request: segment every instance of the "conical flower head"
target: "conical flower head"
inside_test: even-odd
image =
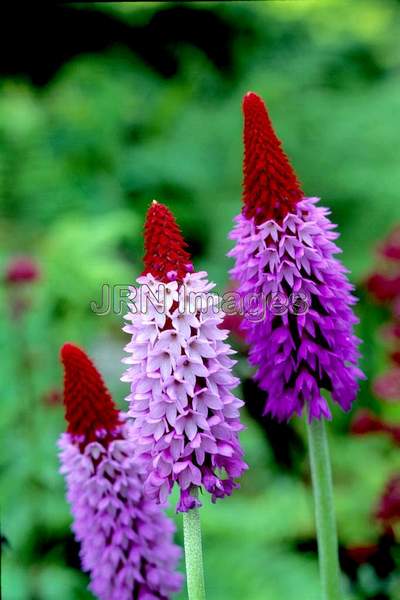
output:
[[[279,140],[274,131],[266,108],[262,99],[254,93],[250,92],[243,99],[244,129],[243,137],[244,141],[243,189],[244,215],[249,219],[254,218],[256,225],[271,219],[280,224],[286,215],[294,209],[297,203],[303,196],[299,183]]]
[[[134,598],[167,599],[181,587],[181,576],[174,571],[181,551],[172,542],[174,527],[154,502],[145,497],[143,489],[148,467],[147,463],[138,457],[129,434],[129,427],[118,413],[101,376],[85,353],[77,346],[67,344],[62,347],[61,356],[65,371],[65,396],[68,430],[59,440],[61,471],[65,476],[67,485],[67,498],[71,505],[74,535],[81,546],[80,554],[83,570],[90,573],[90,590],[101,600],[130,600]]]
[[[200,504],[193,493],[197,488],[203,488],[211,494],[213,500],[229,495],[238,484],[234,481],[246,469],[237,433],[242,429],[239,418],[239,409],[242,404],[231,392],[238,382],[231,372],[233,362],[230,357],[232,350],[224,341],[229,333],[220,328],[224,315],[218,307],[218,297],[208,292],[215,286],[209,283],[205,272],[184,274],[184,264],[178,261],[157,272],[146,263],[145,275],[138,279],[139,289],[132,288],[130,311],[126,316],[128,323],[124,330],[131,335],[131,342],[125,347],[130,356],[123,360],[129,365],[123,379],[131,383],[131,393],[127,398],[130,404],[129,415],[135,419],[132,428],[134,441],[145,456],[151,457],[152,469],[146,483],[146,489],[150,495],[163,503],[176,482],[180,487],[181,495],[177,510],[186,511]],[[153,227],[158,231],[160,224],[148,218],[146,229],[148,239],[156,240]],[[152,256],[170,256],[168,246],[163,251],[155,244]],[[167,214],[169,210],[158,205],[157,211]],[[174,273],[165,271],[173,266]]]
[[[110,435],[120,425],[118,413],[111,396],[100,374],[84,351],[74,344],[67,343],[62,346],[60,355],[64,370],[64,393],[65,415],[68,425],[68,433],[83,439],[86,443],[106,434]]]
[[[245,313],[243,325],[249,347],[249,360],[257,369],[255,378],[266,393],[266,412],[281,420],[289,419],[294,413],[301,414],[305,405],[308,409],[309,419],[330,418],[330,410],[322,389],[330,392],[333,400],[345,411],[350,409],[358,388],[357,379],[364,376],[357,367],[359,341],[353,334],[353,326],[357,320],[351,308],[355,301],[345,268],[334,256],[340,251],[334,242],[338,235],[328,217],[330,211],[317,205],[319,199],[303,197],[296,177],[274,132],[262,100],[254,94],[248,94],[244,101],[245,128],[244,189],[244,207],[230,236],[237,244],[229,254],[235,258],[235,265],[231,272],[232,278],[238,282]],[[250,311],[246,301],[254,303]],[[253,310],[256,297],[258,310]]]
[[[143,274],[150,274],[157,280],[161,282],[166,282],[173,279],[180,280],[184,277],[186,273],[192,270],[190,256],[186,250],[187,245],[184,239],[173,215],[167,207],[154,200],[151,205],[148,211],[145,226],[145,246],[144,269]]]

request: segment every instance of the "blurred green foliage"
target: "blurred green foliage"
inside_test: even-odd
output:
[[[61,406],[46,403],[46,393],[62,386],[57,350],[68,339],[83,345],[92,354],[120,405],[127,388],[119,382],[125,337],[120,331],[122,315],[97,316],[90,310],[89,301],[100,299],[102,283],[130,284],[141,271],[142,225],[146,207],[153,197],[170,205],[190,244],[197,268],[206,268],[222,292],[227,284],[230,261],[224,256],[231,245],[227,238],[234,216],[240,209],[241,163],[241,97],[249,88],[264,96],[278,132],[308,194],[322,196],[340,227],[344,263],[351,269],[353,282],[359,287],[372,266],[375,245],[400,218],[398,191],[400,186],[398,121],[400,112],[400,4],[392,0],[297,2],[191,2],[189,10],[206,12],[223,25],[231,65],[219,68],[196,44],[178,42],[169,49],[179,64],[176,74],[166,78],[118,43],[99,53],[81,54],[64,63],[46,86],[37,88],[25,77],[3,78],[0,90],[0,260],[4,267],[13,255],[32,255],[41,267],[41,280],[22,290],[1,286],[1,382],[3,536],[3,583],[5,600],[64,600],[89,598],[86,576],[79,572],[62,478],[58,473],[55,441],[64,427]],[[278,468],[260,427],[244,414],[248,428],[242,438],[250,468],[238,493],[214,507],[205,502],[203,521],[207,585],[210,599],[318,600],[320,594],[315,553],[299,553],[297,544],[314,536],[313,513],[307,462],[302,460],[299,473],[284,473]],[[340,540],[343,546],[373,543],[380,529],[371,516],[385,481],[399,466],[398,450],[382,437],[352,438],[347,434],[349,417],[338,415],[330,428]],[[370,379],[384,368],[385,351],[376,333],[385,316],[361,293],[359,334],[364,340],[364,367]],[[183,3],[82,3],[71,8],[98,11],[136,27],[145,27],[154,16]],[[347,583],[347,600],[400,598],[395,578],[382,581],[366,570],[356,587]],[[385,416],[400,418],[392,407],[378,403],[365,382],[358,405],[371,406]],[[11,307],[20,293],[30,301],[30,307],[18,320],[11,317]],[[181,542],[181,521],[177,517],[178,538]],[[294,426],[304,435],[301,421]]]

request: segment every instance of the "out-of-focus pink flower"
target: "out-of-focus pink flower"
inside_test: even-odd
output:
[[[10,284],[16,284],[36,281],[40,276],[40,271],[36,262],[29,257],[18,257],[11,260],[7,266],[5,277],[6,282]]]
[[[382,496],[380,500],[375,514],[376,518],[388,526],[392,525],[396,522],[400,521],[400,474],[396,474],[390,479],[386,485]]]
[[[400,401],[400,368],[395,367],[390,370],[382,375],[376,378],[373,384],[373,390],[376,395],[390,402]]]

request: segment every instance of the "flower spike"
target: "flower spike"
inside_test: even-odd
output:
[[[161,282],[167,282],[173,280],[182,280],[186,273],[191,272],[192,268],[190,256],[186,249],[187,245],[172,213],[166,206],[154,200],[148,210],[145,226],[145,247],[144,268],[143,275],[150,274],[157,280]]]
[[[257,225],[270,219],[280,223],[288,213],[293,211],[297,203],[303,196],[300,184],[274,131],[267,110],[263,101],[256,93],[248,92],[243,99],[244,127],[244,165],[243,198],[244,205],[243,212],[247,219],[254,218]]]
[[[260,318],[244,318],[243,325],[249,347],[249,360],[257,368],[255,379],[266,393],[265,411],[283,422],[306,409],[310,420],[331,417],[329,405],[321,390],[330,392],[333,400],[345,411],[350,410],[358,389],[358,379],[364,377],[357,365],[359,356],[358,347],[360,342],[353,332],[353,326],[358,321],[351,308],[357,300],[352,294],[353,287],[348,281],[345,268],[335,256],[340,251],[334,242],[338,235],[328,217],[329,210],[318,205],[318,199],[303,196],[295,175],[275,135],[263,102],[257,95],[250,93],[244,98],[244,209],[236,219],[236,225],[230,236],[237,243],[229,254],[235,259],[235,266],[231,271],[232,279],[239,283],[238,291],[243,298],[259,298]]]
[[[187,263],[189,257],[174,219],[167,207],[155,203],[150,208],[146,226],[146,240],[145,275],[138,278],[139,288],[131,296],[130,312],[126,316],[128,323],[123,329],[132,336],[126,350],[131,355],[123,360],[129,365],[123,380],[131,383],[131,393],[127,398],[130,404],[129,415],[134,418],[133,429],[134,439],[144,454],[151,457],[153,469],[146,483],[147,492],[163,503],[176,483],[180,486],[181,495],[177,510],[185,512],[201,504],[196,498],[199,488],[209,492],[214,500],[229,495],[238,485],[235,480],[245,470],[238,434],[242,427],[239,418],[239,408],[243,403],[234,396],[231,391],[239,382],[230,372],[234,363],[230,357],[232,350],[224,341],[229,333],[220,328],[224,316],[218,307],[218,296],[208,293],[215,285],[208,282],[206,272],[192,273]],[[170,234],[167,235],[165,223],[169,223]],[[154,294],[157,289],[159,294],[158,300]]]
[[[129,433],[129,426],[118,412],[100,374],[83,350],[72,344],[65,344],[61,351],[61,359],[65,368],[64,391],[68,429],[59,439],[61,471],[65,476],[67,485],[67,498],[71,505],[73,520],[72,530],[81,546],[80,554],[83,570],[90,573],[90,589],[99,600],[130,600],[134,598],[158,598],[166,600],[181,587],[181,576],[174,571],[181,551],[173,543],[174,526],[155,503],[149,500],[143,493],[143,484],[147,475],[148,465],[137,454]]]

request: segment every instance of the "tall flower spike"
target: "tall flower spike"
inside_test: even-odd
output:
[[[135,419],[133,426],[133,440],[152,461],[153,469],[147,480],[147,491],[163,503],[176,481],[182,491],[177,510],[183,512],[200,505],[196,497],[199,487],[211,493],[213,501],[230,494],[239,485],[233,481],[246,469],[237,433],[242,429],[239,419],[239,409],[242,404],[230,391],[239,383],[230,371],[234,362],[230,357],[233,352],[225,342],[228,332],[219,328],[224,316],[218,307],[218,296],[208,293],[215,285],[208,282],[206,272],[194,273],[172,214],[165,206],[152,203],[148,213],[146,227],[146,242],[145,275],[138,278],[139,289],[132,288],[130,311],[126,317],[129,323],[123,329],[133,337],[125,349],[131,355],[123,360],[129,366],[122,379],[131,383],[129,415]],[[172,261],[169,240],[176,258]],[[162,214],[162,238],[160,216]]]
[[[359,341],[353,334],[353,326],[357,321],[351,307],[356,301],[351,292],[353,288],[347,280],[346,270],[334,256],[340,251],[333,241],[339,236],[327,216],[330,211],[317,205],[318,199],[303,196],[295,174],[274,132],[263,101],[255,93],[248,93],[243,101],[245,154],[244,161],[244,204],[242,214],[236,217],[236,225],[230,237],[237,243],[230,254],[236,261],[230,275],[240,284],[239,291],[243,298],[258,298],[262,318],[245,317],[243,325],[250,348],[249,355],[250,362],[257,367],[255,378],[266,393],[265,413],[270,413],[280,420],[288,420],[294,413],[301,414],[305,405],[308,410],[309,420],[331,417],[329,406],[320,390],[325,389],[331,393],[333,401],[346,411],[350,409],[358,388],[357,379],[363,377],[357,366]]]
[[[111,395],[105,386],[101,376],[85,353],[74,344],[65,344],[60,352],[65,371],[64,397],[68,430],[59,439],[61,470],[67,481],[67,496],[72,508],[74,533],[81,546],[82,569],[90,573],[90,589],[100,600],[130,600],[136,598],[165,600],[181,587],[181,576],[174,571],[180,554],[179,548],[172,541],[174,526],[155,503],[143,495],[143,483],[147,473],[147,464],[136,455],[134,445],[129,436],[129,427],[115,408]]]

